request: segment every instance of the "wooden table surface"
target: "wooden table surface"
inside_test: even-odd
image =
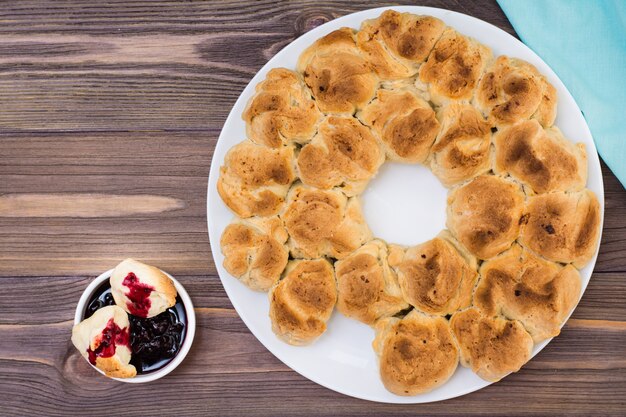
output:
[[[560,336],[519,372],[478,392],[440,403],[402,406],[371,403],[344,396],[310,382],[281,363],[254,338],[233,309],[221,285],[210,254],[205,209],[207,176],[214,146],[229,109],[257,70],[284,46],[311,28],[348,13],[384,4],[376,2],[304,1],[220,2],[90,1],[7,1],[0,2],[0,415],[209,415],[326,416],[349,415],[626,415],[626,191],[605,166],[606,212],[601,250],[592,280],[582,300]],[[122,384],[99,376],[69,343],[75,303],[91,279],[129,255],[170,271],[186,286],[194,301],[199,324],[192,350],[179,369],[158,382],[141,385]],[[450,0],[423,2],[473,15],[515,33],[495,1],[475,3]]]

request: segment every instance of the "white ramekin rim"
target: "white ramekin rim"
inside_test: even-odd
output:
[[[161,271],[171,279],[184,306],[187,320],[185,338],[179,351],[175,357],[164,367],[156,371],[144,374],[139,374],[132,378],[110,378],[119,381],[129,383],[141,383],[150,382],[161,378],[173,371],[183,360],[186,356],[190,349],[195,335],[196,325],[196,321],[194,309],[191,299],[183,286],[175,278],[165,271]],[[88,303],[95,291],[112,275],[113,268],[100,275],[91,282],[84,291],[79,300],[76,310],[74,320],[75,325],[81,322]],[[99,369],[90,363],[90,365],[100,373],[105,375],[103,371]],[[86,357],[85,360],[89,363]]]

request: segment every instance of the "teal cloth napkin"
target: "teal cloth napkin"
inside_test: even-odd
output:
[[[522,41],[537,53],[557,74],[574,97],[586,119],[601,157],[622,183],[626,187],[626,0],[497,0]]]

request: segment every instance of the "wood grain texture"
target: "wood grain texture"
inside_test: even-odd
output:
[[[440,403],[415,406],[376,404],[343,396],[312,383],[284,366],[255,339],[234,311],[220,283],[210,253],[206,227],[206,186],[211,156],[223,122],[241,91],[260,67],[279,50],[306,31],[347,13],[388,4],[381,2],[315,1],[87,1],[1,1],[0,7],[0,415],[94,416],[107,415],[274,416],[497,415],[541,416],[546,415],[626,415],[626,191],[605,166],[606,212],[600,256],[590,285],[562,334],[518,373],[476,393]],[[169,270],[184,284],[197,306],[198,328],[194,345],[186,361],[167,378],[147,385],[121,384],[97,375],[72,347],[69,338],[76,301],[92,278],[129,255]],[[420,3],[465,12],[514,33],[495,1],[471,2],[434,0]]]
[[[122,217],[160,213],[184,208],[184,202],[174,198],[150,195],[124,195],[93,193],[86,193],[78,194],[74,193],[56,194],[50,193],[48,194],[7,194],[0,196],[0,217],[33,218],[65,217],[76,218]]]

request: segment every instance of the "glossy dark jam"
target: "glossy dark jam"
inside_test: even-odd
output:
[[[107,323],[100,336],[100,341],[98,346],[94,351],[90,348],[87,349],[88,357],[90,363],[96,366],[96,359],[99,357],[105,358],[112,357],[115,353],[117,346],[128,346],[130,349],[130,337],[128,328],[120,328],[111,317]]]
[[[177,297],[175,305],[164,312],[152,318],[142,318],[129,314],[130,327],[129,336],[132,354],[130,363],[135,366],[138,374],[143,374],[155,371],[167,365],[179,351],[185,339],[187,318],[181,298]],[[84,317],[86,319],[99,309],[105,306],[115,304],[110,289],[110,285],[107,280],[95,291],[87,306]]]

